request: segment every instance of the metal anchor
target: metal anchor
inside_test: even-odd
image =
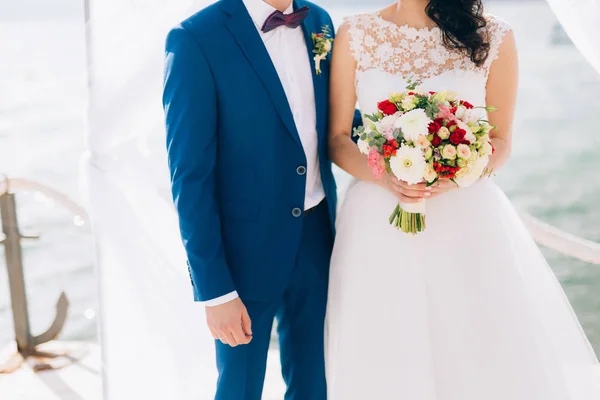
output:
[[[36,350],[36,346],[55,339],[61,331],[65,323],[69,306],[69,302],[64,292],[60,295],[56,305],[56,316],[50,327],[42,334],[34,336],[31,332],[23,266],[21,240],[26,239],[38,239],[39,235],[24,235],[19,232],[16,208],[15,194],[9,192],[8,181],[6,179],[6,191],[0,195],[0,210],[3,235],[0,233],[0,244],[5,245],[5,253],[8,276],[15,335],[18,353],[24,358],[31,356],[45,357],[50,358],[63,355],[46,353]]]

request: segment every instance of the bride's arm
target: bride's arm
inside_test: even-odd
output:
[[[498,128],[489,133],[495,152],[490,158],[488,170],[495,171],[502,167],[508,159],[511,151],[513,122],[516,102],[518,82],[518,58],[514,35],[511,30],[505,33],[504,39],[499,48],[498,58],[492,63],[487,83],[487,92],[486,103],[497,108],[497,110],[489,114],[489,121]]]
[[[346,172],[361,180],[368,181],[379,184],[380,182],[374,178],[367,162],[367,157],[360,152],[356,144],[352,141],[351,137],[355,108],[357,100],[354,87],[356,62],[350,51],[348,26],[344,24],[340,28],[337,34],[333,51],[330,79],[330,98],[329,151],[331,160]]]
[[[379,180],[375,179],[367,162],[367,156],[363,155],[351,138],[354,114],[356,104],[355,77],[356,61],[351,52],[348,25],[344,24],[340,28],[336,36],[332,59],[330,82],[330,113],[329,136],[329,154],[332,161],[346,172],[361,180],[372,182],[392,192],[403,202],[417,202],[434,189],[426,188],[425,184],[410,185],[392,178],[387,173]]]

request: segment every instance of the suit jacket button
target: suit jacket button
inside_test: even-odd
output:
[[[306,172],[306,168],[303,166],[299,166],[296,171],[297,171],[298,176],[299,175],[304,175]]]
[[[302,212],[300,208],[294,208],[292,211],[292,215],[295,217],[300,217],[302,214]]]

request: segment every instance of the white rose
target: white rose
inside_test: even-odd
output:
[[[447,101],[455,101],[457,97],[457,93],[452,91],[448,91],[447,93],[446,91],[446,96],[445,96]]]
[[[459,158],[466,160],[470,159],[471,155],[471,151],[469,146],[464,144],[459,144],[457,147],[457,154]]]
[[[480,178],[484,171],[489,161],[489,157],[485,156],[480,158],[466,167],[461,169],[455,178],[456,183],[461,187],[465,187],[469,186],[474,183]]]
[[[482,143],[490,142],[490,138],[488,134],[486,134],[482,136],[478,139],[478,142],[484,144]]]
[[[459,106],[455,114],[456,117],[461,120],[465,120],[464,119],[467,113],[467,108],[463,106]]]
[[[450,132],[447,127],[443,127],[438,131],[437,135],[443,140],[448,139],[449,135],[450,137]]]
[[[402,101],[401,105],[404,110],[407,111],[413,110],[416,106],[415,101],[415,96],[406,96]]]
[[[415,142],[415,144],[424,150],[428,148],[431,144],[427,138],[426,136],[420,135]]]
[[[468,161],[471,162],[472,162],[476,161],[479,157],[479,153],[476,151],[471,151],[471,155]]]
[[[442,152],[442,156],[446,159],[453,160],[456,158],[457,154],[457,149],[453,145],[449,144],[445,146],[444,145]]]
[[[370,147],[369,144],[361,139],[359,139],[357,143],[359,149],[362,154],[368,155],[370,151]]]
[[[327,40],[324,45],[324,48],[325,52],[329,53],[330,52],[332,48],[332,44],[330,40]]]
[[[437,174],[433,167],[431,163],[427,163],[426,168],[425,166],[424,178],[427,182],[431,183],[432,182],[437,178]]]
[[[483,143],[479,151],[479,152],[481,156],[485,156],[489,155],[493,153],[493,148],[489,141],[484,143]]]

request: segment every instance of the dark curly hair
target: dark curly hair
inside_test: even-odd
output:
[[[433,20],[442,32],[443,43],[448,47],[461,50],[467,53],[473,63],[479,66],[483,64],[489,55],[490,44],[489,44],[485,29],[487,22],[483,14],[484,9],[482,0],[430,0],[425,10],[429,18]]]

